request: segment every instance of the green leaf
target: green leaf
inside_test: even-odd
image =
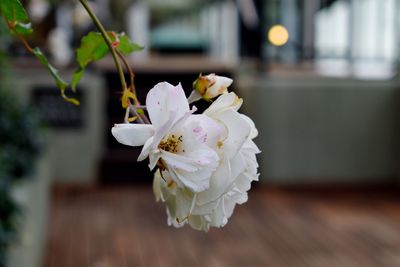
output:
[[[80,47],[77,50],[77,60],[79,67],[74,73],[72,79],[71,86],[72,90],[74,90],[82,77],[85,69],[88,64],[94,61],[100,60],[109,53],[109,49],[101,34],[97,32],[91,32],[82,38]],[[139,51],[143,49],[143,47],[139,45],[134,43],[124,34],[118,34],[119,42],[117,48],[121,53],[125,54],[129,54],[135,51]],[[108,35],[111,41],[115,41],[115,33],[109,32]]]
[[[55,81],[57,86],[60,90],[61,92],[61,96],[67,101],[73,104],[78,105],[79,105],[79,101],[73,98],[70,98],[65,95],[65,91],[68,86],[68,83],[66,82],[60,77],[59,72],[56,68],[51,65],[46,57],[41,51],[38,47],[37,47],[32,50],[33,53],[38,59],[48,70],[52,76]]]
[[[33,53],[39,60],[42,64],[43,65],[47,68],[54,79],[56,83],[58,88],[61,88],[59,89],[64,92],[68,85],[68,83],[66,82],[60,77],[57,69],[51,65],[46,57],[41,51],[38,47],[37,47],[33,49]]]
[[[119,40],[120,42],[117,48],[120,51],[124,54],[129,54],[136,51],[140,51],[143,50],[144,47],[132,42],[129,37],[123,34],[119,34]]]
[[[82,38],[80,47],[77,50],[77,60],[79,67],[74,73],[73,75],[71,87],[73,91],[82,77],[84,72],[85,67],[91,62],[98,60],[104,57],[109,51],[108,47],[100,33],[95,32],[91,32]]]
[[[77,84],[78,84],[82,77],[84,73],[84,69],[83,68],[79,68],[73,73],[72,78],[71,87],[74,92],[76,89]]]
[[[102,37],[100,33],[94,32],[90,32],[89,34],[82,38],[80,47],[77,50],[77,59],[78,63],[81,68],[85,68],[90,62],[98,60],[104,57],[109,51],[107,45]]]
[[[26,11],[19,0],[1,0],[0,3],[0,10],[1,12],[8,21],[12,23],[29,21],[29,18]]]
[[[33,31],[32,24],[30,23],[16,22],[15,27],[15,31],[16,29],[17,33],[24,35],[28,35],[32,33]]]

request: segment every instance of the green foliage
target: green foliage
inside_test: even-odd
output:
[[[72,83],[71,87],[74,90],[82,77],[85,69],[89,63],[99,60],[105,57],[108,53],[109,49],[101,34],[97,32],[91,32],[82,38],[80,46],[77,50],[76,59],[79,67],[74,73],[72,79]],[[139,51],[143,49],[143,47],[131,41],[127,35],[121,34],[116,35],[112,33],[109,33],[109,36],[112,41],[116,43],[116,47],[121,53],[126,55],[136,51]]]
[[[15,27],[15,29],[19,34],[26,35],[32,34],[33,32],[32,24],[30,22],[26,23],[20,22],[16,22]]]
[[[0,189],[0,266],[5,266],[6,256],[6,251],[9,244],[17,238],[17,224],[16,220],[19,213],[19,209],[11,195],[11,190],[15,181],[26,178],[31,178],[35,167],[35,161],[43,145],[43,136],[38,117],[35,114],[30,108],[20,106],[16,100],[3,86],[0,91]],[[0,72],[4,72],[3,65]],[[2,62],[0,57],[0,63]]]
[[[43,143],[43,138],[41,138],[41,133],[39,120],[35,113],[29,108],[24,108],[19,106],[15,98],[3,88],[0,92],[0,153],[0,173],[5,173],[14,179],[18,179],[28,177],[34,168],[34,163],[37,156]]]
[[[6,266],[6,257],[8,244],[9,244],[17,238],[16,236],[17,228],[16,217],[19,213],[19,209],[15,202],[14,202],[9,189],[10,187],[4,184],[5,180],[0,180],[0,241],[0,267]]]
[[[29,21],[29,17],[28,17],[27,13],[19,0],[1,0],[0,3],[0,9],[3,15],[6,19],[12,23],[14,23],[18,21],[22,22],[26,22]]]
[[[136,109],[137,113],[141,115],[145,115],[144,110],[139,108],[140,109]]]
[[[32,26],[30,22],[26,11],[19,0],[1,0],[0,5],[0,11],[7,21],[8,25],[12,32],[18,35],[27,35],[33,32]],[[54,79],[57,86],[60,89],[61,95],[65,100],[75,105],[80,105],[79,101],[73,98],[66,96],[65,91],[69,84],[60,77],[59,72],[55,67],[51,65],[45,55],[41,51],[38,47],[34,48],[35,49],[28,48],[38,59],[48,70]]]
[[[120,40],[118,47],[117,47],[119,51],[120,51],[124,54],[130,54],[134,52],[143,50],[144,47],[132,42],[128,36],[121,34],[119,36],[119,42]]]
[[[73,104],[78,105],[80,104],[78,100],[71,98],[67,97],[65,93],[67,86],[68,88],[68,83],[66,82],[60,77],[59,72],[56,68],[51,65],[46,57],[41,51],[38,47],[37,47],[33,49],[33,53],[38,59],[42,64],[42,65],[46,67],[55,81],[55,82],[57,86],[60,90],[61,92],[61,96],[67,101]]]
[[[78,63],[78,69],[74,73],[72,79],[72,84],[71,86],[74,91],[82,76],[83,76],[84,70],[89,63],[100,59],[104,57],[108,52],[108,48],[103,38],[100,33],[95,32],[91,32],[85,36],[81,40],[81,44],[76,53],[77,58],[76,59]]]
[[[0,0],[0,10],[2,14],[8,22],[11,28],[19,34],[26,35],[31,34],[33,31],[32,26],[30,22],[26,11],[19,0]]]

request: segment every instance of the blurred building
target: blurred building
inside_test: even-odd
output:
[[[243,112],[253,118],[259,131],[256,141],[263,153],[259,155],[261,186],[350,186],[383,185],[397,187],[400,181],[400,93],[399,68],[400,0],[146,0],[95,0],[90,2],[107,28],[124,31],[136,42],[145,46],[144,50],[131,56],[129,60],[136,74],[135,81],[139,98],[144,102],[147,91],[159,82],[181,83],[188,94],[199,73],[215,73],[232,77],[234,81],[232,89],[244,99]],[[22,245],[25,252],[14,251],[15,266],[22,266],[34,257],[37,262],[45,234],[49,187],[53,185],[76,185],[80,186],[150,184],[152,178],[146,162],[136,163],[141,148],[125,147],[114,140],[110,130],[113,124],[121,122],[125,112],[120,106],[120,87],[117,74],[110,58],[91,65],[79,86],[76,95],[83,105],[75,108],[62,100],[49,75],[33,58],[29,57],[19,41],[10,41],[8,35],[0,34],[0,48],[8,54],[11,70],[6,79],[0,80],[0,89],[9,88],[23,104],[36,106],[47,126],[47,151],[39,161],[39,170],[48,179],[30,183],[19,193],[27,207],[27,243]],[[27,5],[37,33],[29,39],[33,44],[40,45],[62,71],[63,77],[70,77],[76,66],[72,59],[81,37],[95,28],[77,1],[53,1],[31,0]],[[287,219],[278,212],[277,222],[269,224],[275,227],[284,225],[295,231],[298,225],[282,224]],[[76,216],[83,215],[72,210],[62,200],[57,203]],[[286,210],[288,214],[297,208],[297,202],[292,200],[294,204]],[[94,193],[91,205],[103,197]],[[330,214],[340,224],[336,230],[344,226],[338,218]],[[98,222],[108,216],[100,213]],[[306,213],[307,223],[314,222]],[[67,198],[74,199],[74,190]],[[268,212],[274,213],[274,208],[268,207]],[[326,266],[355,266],[342,264]],[[244,227],[244,232],[254,229]],[[316,249],[311,246],[311,255]]]

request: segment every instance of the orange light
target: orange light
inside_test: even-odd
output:
[[[281,25],[278,24],[271,27],[268,32],[268,39],[270,43],[276,46],[282,46],[286,44],[288,42],[289,38],[289,33],[287,29],[282,25]]]

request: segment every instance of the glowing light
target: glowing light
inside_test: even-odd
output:
[[[283,26],[278,24],[271,27],[268,32],[268,39],[270,43],[276,46],[282,46],[286,44],[288,42],[289,38],[289,34],[287,29]]]

